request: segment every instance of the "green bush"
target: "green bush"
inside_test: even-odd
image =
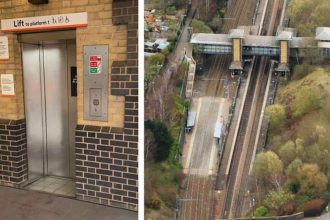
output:
[[[174,48],[174,44],[172,43],[168,46],[168,50],[170,53],[173,52]]]
[[[193,18],[192,24],[193,32],[196,33],[212,33],[212,29],[208,26],[202,21],[194,19]]]
[[[160,66],[156,65],[149,65],[145,70],[145,77],[144,81],[146,90],[148,87],[149,89],[149,85],[154,79],[158,74],[160,70]]]
[[[177,11],[176,7],[174,6],[170,6],[166,8],[166,11],[167,15],[176,15]]]
[[[164,54],[160,53],[153,55],[149,58],[149,64],[152,65],[162,65],[164,62],[165,58]]]
[[[177,35],[174,33],[170,33],[172,34],[169,34],[167,39],[169,43],[170,42],[176,42],[177,40]]]
[[[264,202],[265,206],[269,208],[270,210],[275,212],[278,216],[279,215],[282,213],[283,213],[285,206],[294,200],[294,195],[286,190],[285,189],[281,189],[278,191],[270,191],[266,196]]]
[[[261,206],[257,208],[256,209],[254,212],[254,217],[266,217],[270,216],[269,210],[264,206]]]
[[[165,47],[161,53],[166,57],[169,53],[169,49],[167,46],[166,49]]]

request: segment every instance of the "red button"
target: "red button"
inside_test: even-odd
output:
[[[98,56],[91,56],[89,57],[90,61],[97,61],[98,60]]]
[[[90,62],[90,67],[97,67],[98,66],[98,62]]]

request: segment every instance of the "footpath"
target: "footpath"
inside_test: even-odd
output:
[[[73,199],[61,197],[54,195],[40,192],[23,190],[9,187],[0,187],[0,220],[138,220],[138,213],[136,212],[111,207],[94,204]]]

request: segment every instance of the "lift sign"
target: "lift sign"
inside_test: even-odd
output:
[[[89,56],[89,74],[93,75],[97,74],[101,74],[102,72],[102,56],[96,55],[91,55],[93,56]]]

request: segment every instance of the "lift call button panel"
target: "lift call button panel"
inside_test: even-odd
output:
[[[108,62],[109,58],[108,51],[109,50],[107,45],[96,45],[94,46],[84,46],[84,120],[104,121],[108,120],[108,69],[109,65]]]

